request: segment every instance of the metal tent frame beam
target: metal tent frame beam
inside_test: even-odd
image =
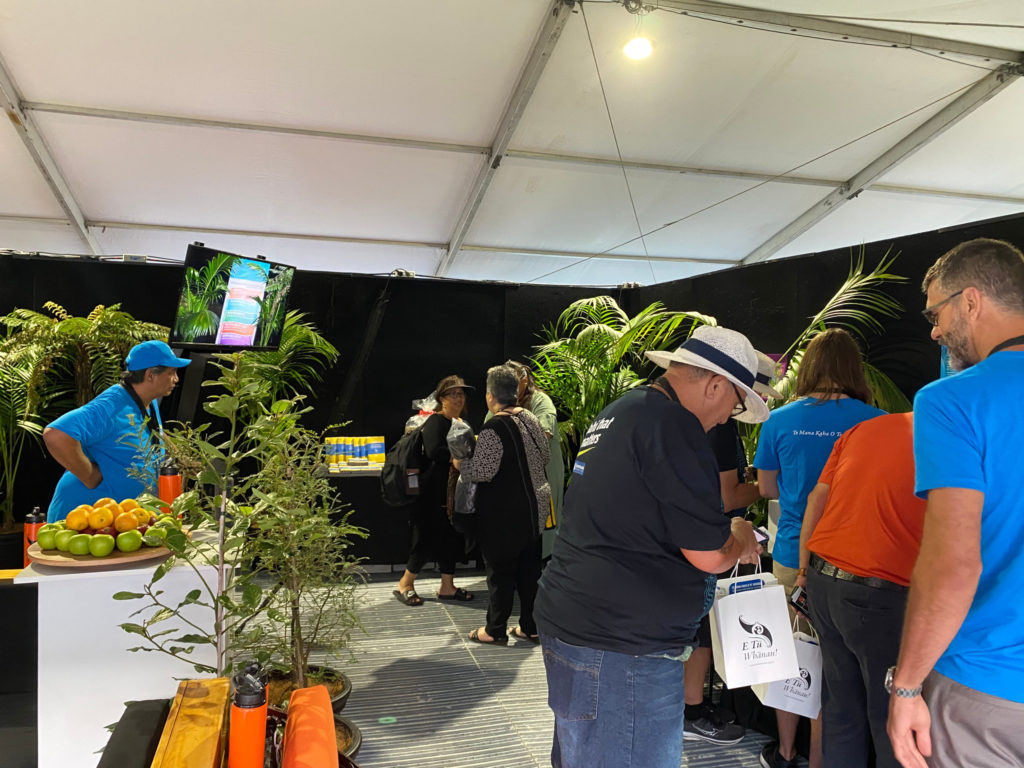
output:
[[[895,166],[997,94],[1024,73],[1024,66],[1007,64],[988,74],[877,158],[846,182],[777,232],[743,259],[741,264],[750,264],[766,260],[845,203],[859,195],[863,190]]]
[[[490,148],[488,161],[479,171],[450,238],[446,252],[441,259],[435,272],[436,277],[446,275],[459,251],[507,149],[513,135],[566,24],[573,8],[574,0],[552,0],[505,110]]]
[[[919,50],[944,56],[961,56],[997,64],[1024,63],[1024,53],[1016,50],[977,44],[927,35],[923,35],[833,20],[826,15],[811,15],[749,8],[737,5],[699,0],[650,0],[650,7],[669,9],[697,18],[703,18],[783,32],[799,32],[845,42],[871,43],[896,48]]]
[[[94,255],[102,255],[102,249],[89,231],[85,222],[85,218],[60,168],[30,116],[23,109],[21,96],[1,56],[0,59],[0,94],[5,112],[60,206],[64,211],[69,222]]]

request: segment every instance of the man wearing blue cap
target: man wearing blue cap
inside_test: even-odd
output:
[[[57,485],[47,516],[48,523],[64,519],[71,510],[82,504],[90,504],[103,496],[116,499],[133,498],[150,488],[135,474],[148,471],[145,463],[151,438],[148,421],[150,407],[156,410],[153,400],[170,394],[178,381],[178,369],[189,364],[189,360],[176,357],[165,342],[153,340],[138,344],[131,349],[126,360],[126,370],[118,384],[111,386],[87,404],[61,416],[44,428],[43,439],[50,453],[66,470]],[[155,468],[149,467],[154,476],[151,486],[155,484]]]

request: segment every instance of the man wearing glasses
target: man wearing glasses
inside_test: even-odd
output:
[[[1024,419],[1018,406],[1024,389],[1024,254],[1003,240],[977,239],[960,244],[941,257],[927,272],[922,287],[928,298],[924,316],[933,326],[931,338],[948,347],[950,363],[962,373],[928,384],[915,397],[914,449],[916,494],[927,499],[923,540],[912,578],[900,652],[896,666],[888,670],[884,686],[891,692],[888,730],[896,756],[905,768],[981,765],[991,768],[1024,764],[1024,601],[1021,596],[1024,573],[1024,516],[1020,507],[1024,486],[1017,448],[1024,443]]]
[[[542,577],[535,607],[555,725],[551,763],[554,768],[580,768],[599,765],[679,768],[684,734],[684,663],[695,645],[700,618],[712,607],[717,573],[737,562],[756,562],[760,550],[748,521],[723,515],[718,468],[705,432],[737,415],[755,424],[768,419],[769,409],[754,389],[759,359],[744,335],[721,327],[702,326],[674,352],[648,352],[647,357],[666,370],[650,386],[633,388],[604,409],[583,437],[565,500],[564,515],[551,560]]]

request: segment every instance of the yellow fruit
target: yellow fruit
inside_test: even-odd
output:
[[[125,509],[125,514],[132,514],[136,517],[138,525],[148,525],[150,521],[151,515],[149,511],[137,506],[133,509]]]
[[[136,517],[129,512],[123,512],[116,516],[114,520],[115,531],[122,532],[136,529],[138,526],[138,521]]]
[[[93,507],[104,506],[110,504],[114,504],[118,503],[112,498],[108,497],[103,497],[94,502]]]
[[[66,524],[68,529],[75,531],[82,531],[89,527],[88,511],[82,506],[80,506],[71,511],[66,518]]]
[[[127,498],[118,503],[123,511],[133,511],[140,508],[140,506],[136,499],[132,498]]]
[[[89,527],[98,530],[107,527],[113,522],[114,518],[113,510],[110,507],[104,506],[92,509],[94,510],[88,516],[88,521]]]

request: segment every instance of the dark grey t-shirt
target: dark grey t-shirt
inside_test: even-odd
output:
[[[722,511],[717,463],[706,434],[695,416],[657,390],[642,386],[621,397],[602,412],[584,437],[565,499],[561,524],[551,560],[542,577],[534,614],[541,631],[571,644],[637,655],[676,649],[693,641],[700,618],[707,612],[713,598],[715,577],[693,567],[679,549],[718,550],[730,536],[730,523]]]

